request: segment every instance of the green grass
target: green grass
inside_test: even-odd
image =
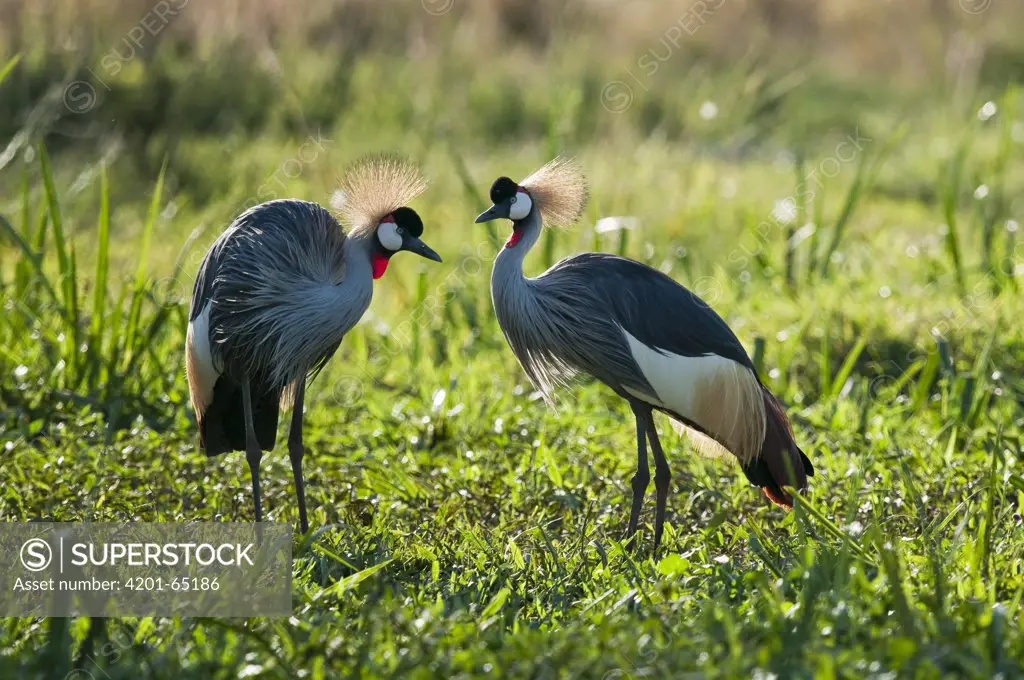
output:
[[[416,101],[439,127],[410,127],[405,103],[377,122],[371,94],[381,67],[362,62],[352,76],[356,105],[324,120],[325,151],[275,191],[327,203],[340,167],[367,149],[403,148],[421,162],[433,185],[415,205],[427,223],[424,238],[446,258],[439,267],[400,254],[378,286],[371,310],[308,393],[306,479],[312,536],[294,538],[294,615],[288,619],[6,619],[0,622],[0,677],[161,678],[499,677],[888,678],[1024,677],[1020,606],[1024,594],[1023,307],[1017,284],[1023,247],[1007,220],[1021,221],[1021,140],[1014,135],[1021,94],[1013,87],[997,99],[1000,114],[984,122],[972,111],[860,111],[871,144],[808,195],[807,174],[831,157],[849,122],[804,140],[791,162],[778,152],[778,137],[737,156],[709,151],[721,130],[672,136],[668,117],[643,128],[657,102],[639,102],[615,124],[585,81],[567,95],[547,82],[506,111],[502,83],[471,82],[473,119],[456,129],[442,101]],[[28,146],[0,176],[0,439],[0,521],[226,521],[252,518],[248,473],[241,453],[210,461],[197,451],[182,367],[188,296],[199,257],[244,202],[296,154],[306,135],[276,129],[266,135],[185,133],[172,144],[130,142],[133,153],[102,162],[96,149]],[[652,498],[646,508],[638,554],[622,549],[635,452],[632,419],[625,405],[600,385],[580,384],[552,410],[533,394],[493,320],[487,284],[491,259],[505,237],[505,225],[472,225],[496,175],[523,176],[561,149],[578,154],[592,181],[593,199],[579,228],[546,236],[529,259],[534,273],[566,254],[596,247],[647,261],[703,294],[738,332],[767,384],[787,403],[797,436],[818,472],[791,514],[770,506],[730,461],[700,459],[659,420],[674,476],[663,550],[651,559]],[[298,523],[282,436],[277,451],[263,461],[264,506],[271,520]],[[637,229],[598,236],[593,222],[606,215],[635,215]],[[771,132],[739,102],[730,124],[758,135]],[[772,219],[773,205],[794,196],[795,224]],[[699,85],[711,92],[743,90],[713,79]],[[503,121],[518,131],[501,142],[493,128]],[[23,67],[15,57],[0,70],[0,78]]]

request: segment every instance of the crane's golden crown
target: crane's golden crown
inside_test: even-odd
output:
[[[578,163],[572,157],[558,156],[520,182],[520,186],[527,189],[532,199],[540,209],[544,225],[555,227],[568,227],[575,223],[582,213],[589,195],[587,182]]]
[[[383,218],[404,206],[422,193],[427,188],[427,182],[421,175],[417,166],[409,160],[396,154],[376,154],[361,158],[353,163],[339,180],[339,189],[344,195],[342,203],[338,208],[343,221],[353,234],[372,232]]]

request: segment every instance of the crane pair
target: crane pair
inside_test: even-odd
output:
[[[494,308],[505,338],[531,381],[551,402],[554,390],[578,376],[593,376],[628,402],[636,419],[637,460],[627,538],[633,540],[650,476],[647,455],[648,441],[654,456],[656,497],[654,550],[661,542],[671,473],[654,424],[653,411],[665,413],[702,453],[735,455],[748,479],[779,505],[790,507],[793,501],[785,487],[804,488],[814,467],[797,445],[781,405],[760,380],[749,357],[727,324],[700,298],[664,274],[639,262],[603,253],[586,253],[566,258],[538,277],[525,277],[521,265],[545,226],[569,226],[579,218],[587,198],[587,184],[575,161],[559,157],[519,183],[502,176],[490,188],[491,207],[476,218],[477,223],[503,218],[512,221],[512,234],[496,258],[490,286]],[[415,166],[396,156],[374,156],[355,163],[343,176],[341,217],[348,231],[322,206],[298,200],[278,200],[259,205],[238,216],[206,254],[195,282],[186,341],[186,366],[192,403],[199,423],[200,445],[208,456],[243,449],[251,472],[256,521],[262,521],[259,468],[263,452],[273,449],[280,407],[292,403],[293,413],[287,444],[295,481],[301,532],[308,531],[302,472],[304,387],[323,367],[370,304],[374,281],[384,274],[392,255],[404,249],[440,263],[441,258],[421,240],[423,223],[407,204],[427,187]]]

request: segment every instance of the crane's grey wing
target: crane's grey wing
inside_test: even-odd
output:
[[[585,253],[562,261],[544,276],[581,276],[607,306],[607,310],[620,326],[645,345],[659,348],[680,356],[693,357],[715,355],[729,359],[753,371],[753,365],[743,346],[723,319],[706,303],[695,294],[660,271],[630,259],[603,253]]]
[[[500,325],[511,347],[530,378],[549,398],[556,386],[567,384],[576,375],[589,374],[625,396],[655,396],[656,390],[629,338],[643,347],[686,358],[719,357],[746,370],[752,365],[738,340],[722,319],[690,292],[659,271],[628,259],[600,253],[587,253],[564,259],[542,275],[525,281],[496,268],[492,281],[492,294]]]
[[[574,305],[563,299],[557,311],[575,329],[573,341],[560,343],[559,356],[622,393],[666,412],[685,428],[700,451],[714,455],[731,452],[745,464],[756,458],[765,434],[764,400],[760,383],[741,344],[723,320],[698,297],[662,273],[635,261],[607,254],[587,253],[563,261],[537,279],[550,299],[574,297]]]

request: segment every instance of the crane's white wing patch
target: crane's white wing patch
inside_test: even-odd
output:
[[[212,303],[208,302],[199,315],[189,323],[186,338],[186,370],[192,403],[198,417],[202,417],[203,413],[212,400],[215,385],[220,374],[215,365],[210,344],[209,322]]]
[[[752,372],[744,366],[717,354],[694,357],[683,356],[647,345],[622,329],[633,357],[647,381],[655,391],[657,395],[635,395],[657,406],[663,407],[698,425],[714,437],[709,437],[680,423],[676,424],[677,429],[683,429],[700,452],[711,455],[731,452],[745,464],[757,457],[764,439],[766,424],[762,389]]]

